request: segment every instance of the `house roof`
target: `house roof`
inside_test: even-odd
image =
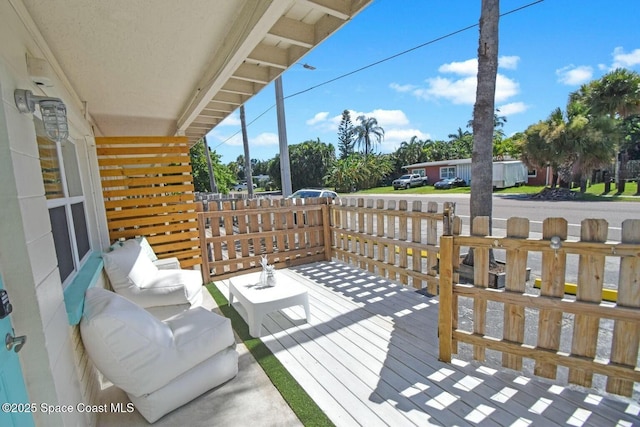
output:
[[[97,135],[110,136],[149,135],[187,135],[193,144],[240,106],[337,30],[365,7],[372,0],[183,0],[112,0],[99,2],[82,0],[49,1],[45,0],[9,0],[29,29],[45,47],[46,60],[93,124]]]
[[[439,166],[454,165],[471,163],[471,159],[469,158],[467,159],[456,159],[437,161],[419,163],[403,166],[403,168],[407,169],[414,168],[434,166]]]
[[[467,158],[465,159],[455,159],[438,161],[426,162],[419,163],[403,166],[404,169],[410,169],[423,167],[438,166],[445,166],[450,165],[452,166],[464,164],[468,164],[472,162],[472,158]],[[493,163],[496,164],[523,163],[521,160],[510,159],[508,160],[494,160]]]

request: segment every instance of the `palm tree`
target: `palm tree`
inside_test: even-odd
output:
[[[633,115],[640,113],[640,75],[636,72],[618,68],[592,83],[586,93],[592,113],[606,115],[613,119],[619,119],[623,121]],[[625,153],[621,149],[622,141],[619,141],[619,156],[620,164],[617,170],[618,193],[624,192],[625,182],[625,178],[619,173],[625,169],[626,159]]]
[[[468,131],[464,131],[459,127],[456,133],[450,134],[448,136],[449,140],[453,143],[453,142],[462,140],[471,135],[472,134]]]
[[[495,124],[495,94],[498,60],[498,38],[499,0],[482,0],[481,7],[479,44],[478,51],[478,67],[476,97],[473,115],[473,149],[472,158],[470,208],[471,224],[476,216],[492,216],[492,174],[493,170],[492,159],[492,149]]]
[[[478,66],[476,96],[473,113],[473,148],[471,170],[472,178],[471,182],[470,207],[471,232],[473,233],[473,223],[475,218],[481,216],[489,217],[489,233],[491,233],[492,199],[493,185],[492,179],[493,169],[493,137],[495,126],[495,95],[498,61],[498,38],[499,0],[482,0],[481,7],[481,14],[479,24],[480,30],[478,50]],[[470,265],[474,264],[473,250],[471,247],[463,263]],[[492,267],[496,265],[492,250],[490,256],[490,263]]]
[[[364,146],[364,154],[366,158],[372,151],[372,147],[373,143],[372,138],[379,144],[384,137],[384,129],[378,125],[378,123],[376,119],[372,117],[360,116],[356,117],[360,124],[354,127],[355,142],[359,147]]]
[[[580,176],[580,191],[585,193],[587,178],[594,169],[599,169],[608,164],[614,153],[612,140],[615,136],[614,122],[606,116],[595,116],[589,114],[589,108],[581,102],[572,102],[567,107],[568,122],[567,127],[568,139],[572,146],[570,158],[572,174]]]

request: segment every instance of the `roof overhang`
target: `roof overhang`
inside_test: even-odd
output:
[[[100,2],[81,0],[50,1],[44,0],[9,0],[43,38],[51,51],[51,58],[46,58],[55,72],[62,74],[95,127],[97,135],[108,136],[152,135],[186,135],[194,144],[230,114],[361,11],[371,0],[140,0],[112,0]]]

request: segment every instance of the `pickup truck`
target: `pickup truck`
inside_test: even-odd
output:
[[[393,181],[392,184],[394,190],[403,189],[407,189],[412,187],[416,187],[426,185],[427,177],[422,177],[417,174],[405,174],[398,178]]]

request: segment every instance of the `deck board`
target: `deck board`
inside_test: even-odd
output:
[[[640,425],[640,406],[629,399],[598,395],[596,391],[573,387],[561,387],[547,380],[531,378],[525,374],[456,359],[449,365],[438,361],[437,321],[438,299],[420,294],[411,289],[339,262],[320,262],[278,271],[278,274],[297,274],[300,283],[308,288],[311,311],[311,321],[305,322],[302,307],[294,307],[266,316],[261,339],[337,426],[375,425],[484,425],[572,425],[617,426]],[[228,294],[227,280],[215,283],[223,293]]]

